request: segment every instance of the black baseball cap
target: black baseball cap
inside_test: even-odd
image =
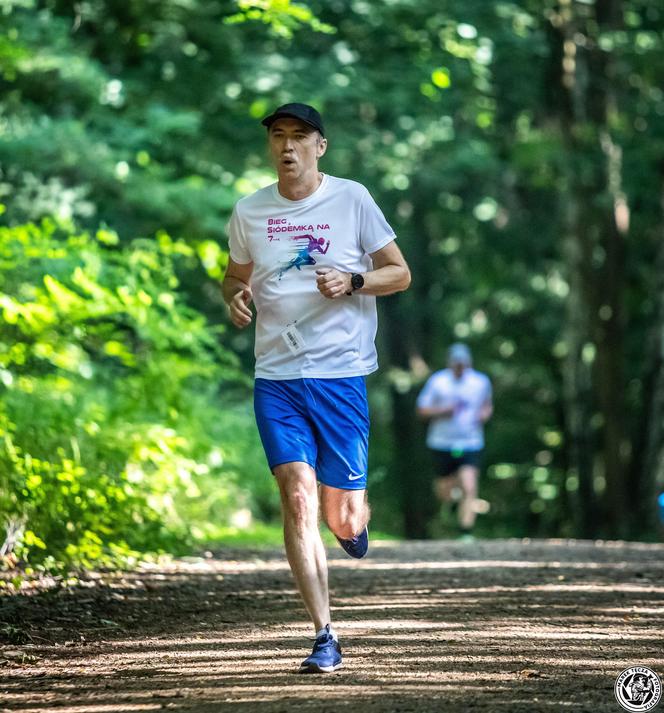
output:
[[[281,118],[295,118],[300,120],[318,130],[323,137],[324,131],[322,117],[316,109],[309,105],[301,103],[289,103],[279,107],[271,114],[263,119],[261,123],[268,128],[277,120]]]

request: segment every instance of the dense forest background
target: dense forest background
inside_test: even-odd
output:
[[[658,537],[657,494],[664,486],[664,11],[647,0],[390,1],[188,0],[5,0],[0,3],[0,394],[0,513],[5,534],[0,554],[41,564],[109,562],[160,549],[179,551],[245,530],[260,540],[263,525],[279,522],[278,498],[264,461],[251,415],[252,335],[231,328],[218,286],[227,258],[227,221],[235,200],[275,180],[259,120],[281,102],[311,102],[323,112],[330,146],[321,169],[365,183],[393,226],[414,274],[410,291],[380,300],[379,371],[368,380],[373,416],[370,486],[375,529],[414,538],[446,535],[432,503],[430,466],[413,403],[429,372],[444,366],[448,344],[464,340],[493,382],[496,409],[490,425],[481,493],[493,506],[477,527],[483,536],[561,536],[652,539]]]

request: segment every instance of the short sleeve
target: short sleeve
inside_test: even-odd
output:
[[[360,207],[360,244],[365,253],[372,254],[397,238],[395,233],[385,218],[382,212],[368,191],[365,188],[362,193],[362,197]]]
[[[484,392],[483,401],[492,400],[492,385],[490,379],[487,377],[485,377]]]
[[[417,398],[416,404],[417,408],[429,408],[433,406],[435,402],[436,390],[435,381],[436,383],[436,375],[432,375],[427,381]]]
[[[247,264],[252,262],[252,258],[248,248],[246,238],[237,204],[232,213],[228,228],[229,232],[229,250],[231,259],[238,264]]]

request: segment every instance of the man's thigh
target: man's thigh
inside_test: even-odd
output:
[[[476,495],[477,493],[482,455],[482,450],[472,450],[464,452],[459,459],[458,474],[460,486],[467,495]]]
[[[458,481],[463,491],[466,496],[473,496],[477,495],[478,485],[479,470],[475,465],[461,465],[458,471]]]
[[[324,518],[328,523],[331,518],[338,518],[343,521],[362,515],[368,509],[367,500],[367,490],[352,490],[342,489],[319,484],[319,494],[321,509]]]
[[[369,417],[364,377],[351,377],[335,379],[306,379],[308,415],[316,434],[317,452],[316,470],[318,481],[332,490],[351,491],[364,491],[367,486]]]
[[[454,489],[459,487],[459,480],[456,473],[451,474],[443,477],[436,477],[433,482],[433,490],[437,497],[442,500],[450,500],[452,497],[452,492]]]
[[[315,469],[318,456],[317,437],[307,414],[302,380],[287,380],[281,381],[261,379],[256,379],[254,387],[254,408],[257,425],[269,467],[275,475],[277,467],[286,464],[301,462],[308,465],[311,469]]]

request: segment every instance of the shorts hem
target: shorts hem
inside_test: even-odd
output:
[[[315,473],[317,482],[325,486],[341,490],[367,490],[367,483],[355,485],[345,484],[346,487],[336,484],[326,482],[318,476],[316,466],[307,460],[302,458],[286,458],[284,459],[279,459],[273,464],[268,464],[272,475],[275,476],[274,469],[279,466],[290,463],[304,463],[310,466]]]
[[[441,452],[446,453],[450,453],[454,451],[461,451],[464,453],[478,453],[484,450],[484,446],[478,447],[463,447],[459,448],[455,447],[435,447],[427,445],[428,450],[439,453]]]
[[[316,480],[321,484],[331,488],[342,490],[356,491],[357,490],[367,490],[367,484],[355,486],[351,485],[348,487],[344,487],[339,485],[326,482],[319,478]]]
[[[273,463],[268,462],[268,465],[274,477],[274,468],[285,464],[298,462],[307,464],[316,472],[316,466],[306,459],[302,458],[284,458],[282,459],[277,459],[277,461]]]

